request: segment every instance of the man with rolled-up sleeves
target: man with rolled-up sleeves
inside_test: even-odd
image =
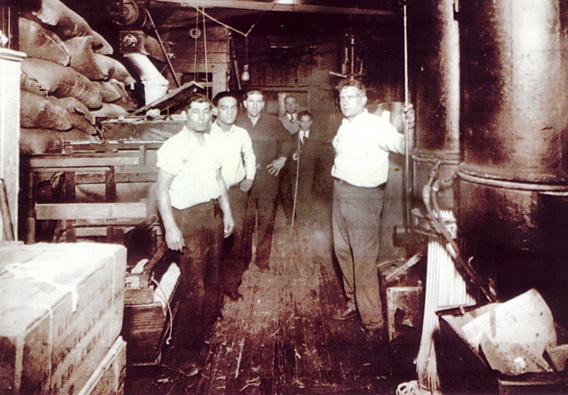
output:
[[[202,339],[204,332],[219,314],[222,300],[222,293],[219,286],[219,275],[223,236],[228,237],[233,230],[234,223],[225,186],[220,171],[220,161],[210,135],[212,104],[205,96],[196,95],[192,97],[186,110],[186,125],[181,131],[164,142],[157,153],[158,176],[157,181],[158,206],[165,232],[166,243],[169,249],[180,252],[179,265],[181,273],[180,286],[180,305],[174,326],[175,345],[178,350],[185,351]]]
[[[404,153],[404,138],[388,120],[369,113],[365,107],[367,100],[365,88],[361,81],[349,80],[340,89],[340,105],[344,118],[333,141],[336,154],[332,172],[334,183],[332,218],[334,249],[342,272],[344,289],[347,299],[347,308],[337,314],[335,318],[341,320],[355,316],[358,312],[369,337],[384,339],[384,326],[377,271],[377,262],[379,251],[379,235],[380,219],[383,203],[384,188],[387,181],[389,162],[389,152]]]

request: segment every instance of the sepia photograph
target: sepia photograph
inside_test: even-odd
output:
[[[345,394],[440,395],[453,394],[568,394],[568,0],[0,0],[0,395]]]

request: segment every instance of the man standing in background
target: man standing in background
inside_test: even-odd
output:
[[[299,130],[298,105],[297,97],[281,91],[278,95],[279,119],[283,127],[287,130],[290,135],[297,135]],[[282,171],[280,187],[280,196],[284,212],[288,220],[291,221],[293,206],[294,194],[295,176],[295,162],[289,160]],[[290,142],[289,150],[292,151],[296,150],[296,140],[294,137]]]
[[[286,162],[287,157],[290,153],[289,146],[290,135],[284,130],[280,122],[276,116],[263,113],[265,101],[263,93],[259,90],[251,90],[247,92],[243,104],[247,113],[238,116],[236,124],[249,132],[257,162],[257,173],[249,196],[247,217],[247,221],[253,221],[258,216],[257,246],[256,250],[255,263],[260,269],[265,270],[269,269],[269,259],[271,250],[280,179],[279,174]]]
[[[221,92],[213,99],[217,112],[217,118],[211,127],[211,134],[219,151],[222,165],[221,172],[227,188],[235,225],[232,236],[224,240],[223,257],[223,263],[221,271],[225,294],[234,302],[243,297],[238,291],[243,275],[247,268],[251,258],[252,240],[252,230],[245,229],[248,192],[252,187],[256,172],[256,159],[253,151],[251,138],[246,130],[235,125],[236,118],[238,113],[238,99],[232,92]]]

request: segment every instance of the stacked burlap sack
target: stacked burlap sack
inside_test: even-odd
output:
[[[121,62],[111,57],[114,49],[102,36],[92,29],[83,18],[58,0],[42,0],[41,8],[37,11],[27,13],[19,18],[19,36],[20,50],[29,56],[22,62],[21,95],[21,151],[27,153],[42,153],[60,147],[63,141],[80,140],[97,140],[97,131],[95,124],[95,117],[116,117],[128,114],[135,106],[127,88],[136,82]]]

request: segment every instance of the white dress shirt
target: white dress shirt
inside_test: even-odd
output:
[[[157,167],[170,174],[175,176],[169,188],[170,199],[172,207],[180,210],[221,197],[222,191],[216,175],[221,165],[210,135],[205,134],[203,143],[185,127],[181,131],[164,142],[157,152]]]
[[[309,139],[310,132],[309,130],[303,131],[305,130],[300,130],[299,133],[299,138],[301,143],[303,144],[305,139]]]
[[[228,131],[224,131],[216,122],[211,125],[211,135],[215,140],[216,147],[218,150],[221,163],[221,173],[227,187],[228,188],[239,183],[245,178],[250,180],[254,179],[256,172],[256,158],[252,146],[252,142],[249,134],[246,129],[233,125]]]
[[[350,120],[344,119],[332,143],[336,153],[334,164],[332,170],[332,176],[359,187],[376,187],[386,182],[388,177],[388,169],[389,163],[388,156],[389,152],[404,153],[404,138],[389,121],[387,117],[380,117],[365,111]]]

